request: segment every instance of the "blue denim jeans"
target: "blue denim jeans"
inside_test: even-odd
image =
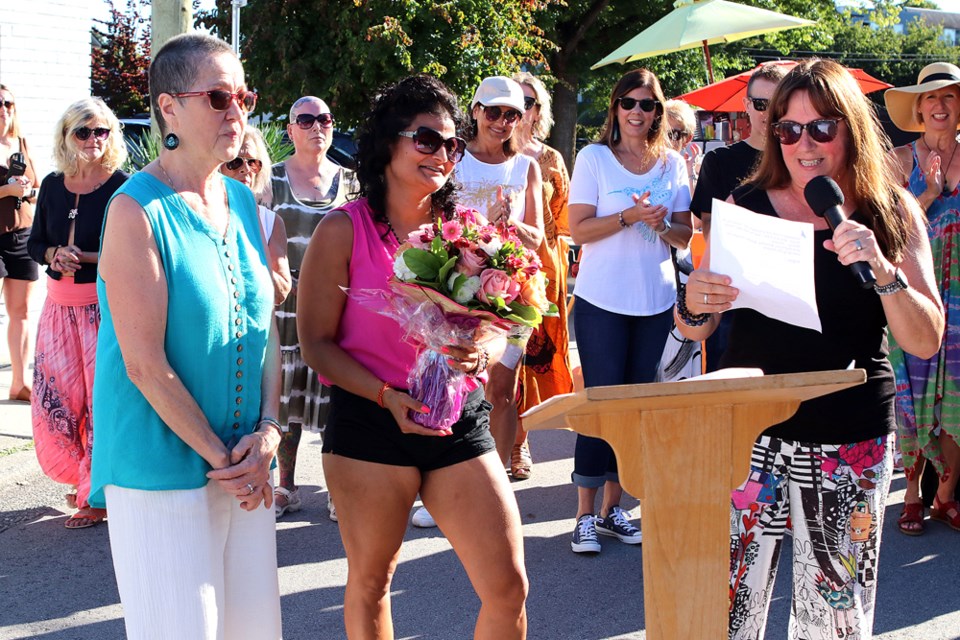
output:
[[[673,322],[671,309],[652,316],[631,316],[606,311],[578,297],[573,306],[574,330],[586,387],[646,383],[653,382]],[[601,439],[579,435],[576,442],[572,482],[578,487],[599,488],[608,480],[618,481],[616,458],[611,447]]]

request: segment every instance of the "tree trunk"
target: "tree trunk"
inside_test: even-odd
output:
[[[152,0],[151,7],[151,59],[160,49],[166,41],[177,35],[190,32],[193,28],[192,0]],[[153,132],[159,136],[159,130],[151,108],[151,121]]]
[[[578,111],[578,91],[579,79],[575,77],[568,77],[564,74],[558,73],[558,82],[554,85],[553,100],[553,114],[555,122],[552,131],[549,144],[558,150],[563,157],[568,169],[572,171],[575,154],[576,134]]]

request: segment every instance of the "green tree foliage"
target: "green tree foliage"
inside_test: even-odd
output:
[[[462,97],[469,98],[483,76],[512,73],[523,65],[538,66],[545,64],[545,57],[553,48],[534,21],[535,14],[554,0],[254,0],[241,10],[242,55],[250,83],[260,93],[263,110],[283,115],[295,99],[303,95],[317,95],[332,105],[340,126],[357,124],[368,107],[370,94],[383,84],[419,71],[437,76]],[[218,16],[198,15],[198,19],[208,26],[216,26],[218,33],[229,34],[230,2],[218,0]]]
[[[110,7],[110,20],[96,20],[91,32],[95,45],[92,52],[91,93],[101,98],[121,117],[146,112],[149,108],[149,93],[147,73],[150,61],[150,4],[148,0],[126,0],[126,11],[119,10],[112,0],[104,0]]]

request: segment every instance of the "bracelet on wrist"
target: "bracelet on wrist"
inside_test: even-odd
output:
[[[380,408],[386,408],[383,400],[385,391],[394,387],[387,382],[383,382],[378,392],[377,397],[377,403]]]
[[[255,433],[263,430],[264,426],[269,427],[274,427],[282,438],[284,434],[284,430],[278,421],[272,418],[266,417],[259,420],[254,430]]]
[[[618,221],[621,228],[627,228],[628,225],[625,220],[623,216],[624,210],[620,210],[617,215],[618,217]]]
[[[698,314],[694,314],[689,311],[686,305],[686,284],[681,284],[678,289],[677,294],[677,301],[676,306],[678,319],[687,326],[692,327],[696,327],[704,325],[710,318],[712,314],[708,313]]]
[[[477,345],[478,353],[478,358],[476,364],[468,373],[473,376],[479,375],[486,370],[489,363],[489,352],[481,345]]]

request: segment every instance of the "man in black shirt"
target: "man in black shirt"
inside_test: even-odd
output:
[[[742,101],[750,122],[750,135],[744,140],[727,147],[720,147],[709,152],[704,157],[690,207],[692,213],[702,220],[704,233],[709,236],[709,225],[713,199],[725,200],[738,185],[745,180],[759,162],[766,137],[766,108],[779,80],[785,75],[784,65],[768,63],[760,66],[751,76],[747,86],[747,94]],[[719,326],[705,344],[707,372],[715,370],[726,344],[729,327],[729,316],[723,316]]]

